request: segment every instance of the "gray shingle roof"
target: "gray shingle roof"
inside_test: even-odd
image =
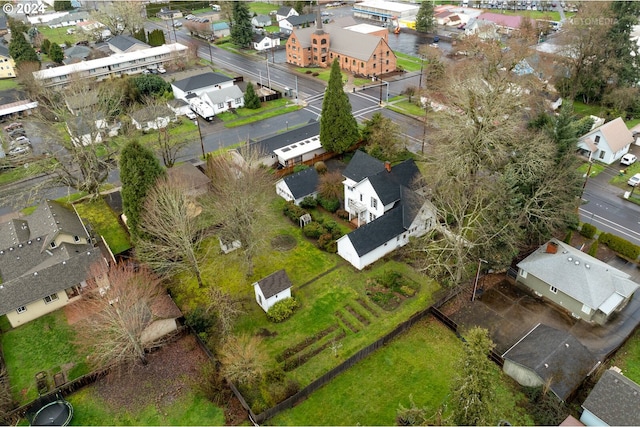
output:
[[[539,324],[504,354],[504,358],[533,371],[541,377],[543,381],[551,381],[550,389],[561,399],[565,400],[582,382],[598,362],[597,358],[575,338],[568,332],[558,330],[543,324]]]
[[[233,79],[222,74],[213,72],[208,72],[183,79],[172,83],[175,86],[185,92],[193,91],[210,86],[227,82],[232,81]]]
[[[357,150],[348,165],[343,172],[343,176],[356,182],[360,182],[365,178],[372,176],[380,172],[384,171],[384,163],[377,159],[360,150]]]
[[[400,199],[400,186],[411,188],[415,180],[420,174],[413,160],[410,159],[392,167],[390,173],[385,169],[372,176],[369,176],[369,180],[384,206]]]
[[[2,44],[0,44],[0,56],[8,58],[10,57],[8,47]]]
[[[136,111],[131,114],[132,119],[141,124],[156,120],[158,118],[171,117],[175,115],[167,106],[163,105],[159,105],[157,106],[148,106]]]
[[[319,179],[318,172],[312,167],[287,176],[283,179],[295,199],[307,196],[317,191]]]
[[[257,23],[264,26],[270,26],[271,24],[271,17],[266,15],[258,15],[254,17],[253,16],[252,21],[255,20],[256,20]]]
[[[401,203],[373,221],[366,224],[347,234],[345,237],[349,239],[359,257],[363,256],[387,242],[393,238],[398,236],[405,232],[406,228],[404,224],[404,207]]]
[[[258,149],[261,154],[273,153],[275,150],[297,142],[302,141],[308,138],[319,135],[320,123],[316,121],[311,121],[310,123],[301,127],[252,143]]]
[[[49,244],[60,233],[85,239],[89,237],[81,221],[74,211],[63,206],[56,202],[47,200],[41,203],[33,214],[19,220],[13,220],[0,226],[0,240],[2,244],[0,251],[0,276],[2,280],[0,287],[0,313],[5,313],[51,294],[73,286],[86,279],[90,265],[103,259],[100,251],[90,243],[63,243],[52,249]]]
[[[602,376],[582,405],[582,407],[595,415],[608,425],[613,426],[640,426],[640,386],[623,375],[609,368]]]
[[[263,295],[267,299],[275,295],[280,292],[292,287],[292,284],[286,273],[284,269],[277,271],[266,277],[260,280],[256,283],[260,288]]]
[[[611,297],[617,294],[625,298],[629,297],[638,289],[639,285],[631,280],[629,275],[579,250],[556,239],[550,241],[558,246],[557,253],[547,253],[545,244],[518,264],[518,267],[575,299],[593,309],[598,309]]]
[[[243,98],[244,95],[239,87],[235,85],[232,86],[207,92],[204,94],[210,101],[212,105],[216,105],[220,103],[224,103],[230,100],[238,99],[239,98]]]
[[[135,45],[138,45],[146,47],[150,47],[149,45],[133,37],[126,35],[119,35],[112,38],[107,42],[110,47],[113,47],[120,51],[126,51]]]
[[[353,31],[342,28],[338,25],[327,24],[322,27],[325,32],[330,34],[330,44],[329,51],[333,53],[347,56],[364,61],[369,61],[380,43],[384,44],[390,52],[390,55],[394,55],[386,42],[381,37],[370,34],[366,34]],[[293,31],[295,36],[300,43],[301,47],[305,48],[311,46],[311,36],[316,30],[316,26],[311,26],[306,28],[296,29]]]
[[[316,18],[315,14],[307,14],[305,15],[294,15],[287,18],[285,19],[294,27],[305,24],[310,24],[315,23],[316,19]]]
[[[198,168],[191,163],[186,162],[167,169],[167,173],[170,179],[188,184],[189,188],[199,188],[208,185],[212,180]]]
[[[280,6],[277,11],[277,15],[285,16],[291,12],[292,7],[288,6]]]

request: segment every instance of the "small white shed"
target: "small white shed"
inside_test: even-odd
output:
[[[284,269],[277,271],[253,284],[257,302],[266,313],[275,303],[291,297],[291,290],[292,284]]]

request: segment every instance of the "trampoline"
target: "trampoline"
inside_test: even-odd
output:
[[[61,397],[59,397],[54,401],[46,404],[36,411],[31,420],[31,426],[67,426],[70,422],[73,416],[73,409],[72,405]]]

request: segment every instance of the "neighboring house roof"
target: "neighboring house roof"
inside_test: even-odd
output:
[[[258,25],[265,26],[270,26],[271,24],[271,17],[266,15],[258,15],[254,17],[253,16],[252,21],[255,21]]]
[[[359,24],[352,15],[347,15],[349,16],[345,16],[333,19],[331,23],[342,28],[344,28],[357,25]]]
[[[78,45],[80,46],[73,46],[69,48],[64,50],[64,53],[65,57],[72,58],[77,58],[84,59],[90,54],[91,50],[92,49],[86,46]]]
[[[131,114],[132,119],[141,124],[153,121],[159,118],[171,117],[175,114],[165,105],[159,105],[157,106],[151,106],[140,109]]]
[[[162,319],[175,319],[179,318],[183,315],[181,311],[177,306],[169,294],[164,294],[157,297],[152,301],[151,306],[151,311],[154,317]]]
[[[239,98],[243,98],[243,94],[241,89],[238,86],[235,85],[224,88],[210,91],[206,92],[203,96],[209,98],[211,105],[215,105],[229,101]]]
[[[314,14],[306,14],[304,15],[293,15],[285,19],[287,21],[293,26],[295,27],[301,25],[315,23],[316,19],[316,15]]]
[[[252,39],[252,41],[257,43],[261,42],[265,39],[278,40],[279,36],[278,35],[266,34],[253,34]]]
[[[73,11],[65,15],[51,20],[46,25],[51,26],[70,22],[75,21],[83,20],[84,21],[89,20],[90,16],[88,12],[80,11]]]
[[[337,25],[328,24],[323,26],[325,31],[330,34],[330,51],[339,54],[366,61],[370,59],[378,46],[385,39],[375,35],[362,33],[342,28]],[[306,48],[311,46],[311,35],[317,30],[314,26],[295,30],[296,37],[302,48]]]
[[[0,13],[0,30],[7,30],[7,21],[6,16],[4,13]]]
[[[293,8],[288,6],[283,6],[279,7],[276,14],[278,15],[285,16],[289,14]]]
[[[319,176],[315,168],[312,167],[298,172],[283,178],[284,181],[291,192],[292,196],[296,199],[309,195],[317,191],[319,180]]]
[[[211,181],[211,179],[199,169],[191,163],[186,162],[167,169],[167,173],[170,179],[186,184],[190,188],[199,188],[208,185]]]
[[[150,47],[149,45],[133,37],[126,35],[119,35],[110,39],[107,43],[111,46],[115,48],[120,51],[125,52],[135,45],[139,45],[145,47]]]
[[[268,138],[263,139],[253,143],[258,147],[261,154],[273,153],[277,149],[288,146],[290,144],[304,140],[313,136],[319,135],[320,127],[320,123],[317,121],[311,121],[309,124]]]
[[[0,286],[0,312],[5,313],[77,284],[86,279],[90,265],[103,259],[99,249],[90,243],[84,244],[62,243],[53,248],[49,245],[61,233],[71,236],[76,236],[89,240],[88,234],[80,219],[74,211],[65,207],[54,201],[46,200],[40,204],[32,214],[22,219],[15,219],[0,225],[0,275],[2,282]]]
[[[373,221],[367,223],[352,231],[345,236],[349,238],[358,256],[361,257],[379,247],[393,238],[400,235],[406,231],[404,224],[404,220],[403,203],[395,207]]]
[[[184,107],[189,105],[186,101],[182,99],[175,98],[170,100],[167,103],[169,107],[176,109]]]
[[[594,387],[582,405],[582,407],[596,416],[607,425],[614,426],[640,426],[640,390],[640,386],[620,373],[612,369],[608,369],[602,376],[598,382]]]
[[[360,150],[357,150],[349,163],[343,172],[343,176],[356,182],[360,182],[365,178],[376,174],[384,170],[384,163]]]
[[[603,134],[606,142],[613,152],[616,152],[635,141],[631,132],[627,127],[622,118],[619,117],[598,127],[592,130],[581,137],[590,147],[592,146],[596,149],[591,151],[596,151],[597,149],[591,137],[595,133],[599,131]]]
[[[521,269],[559,290],[592,309],[598,309],[608,315],[625,299],[630,297],[640,286],[631,280],[629,275],[567,244],[556,239],[551,239],[550,243],[557,246],[557,250],[554,254],[548,251],[548,244],[543,245],[517,265]]]
[[[264,297],[267,299],[279,293],[280,292],[292,287],[292,284],[286,273],[284,269],[277,271],[266,277],[256,282],[254,285],[258,285]]]
[[[506,15],[493,13],[489,12],[486,12],[479,15],[478,18],[480,20],[485,20],[507,28],[520,28],[525,18],[523,16],[515,15]]]
[[[0,44],[0,56],[7,58],[11,57],[10,56],[9,52],[8,47],[2,44]]]
[[[73,110],[84,109],[92,106],[98,104],[98,95],[97,91],[86,91],[88,92],[76,95],[69,96],[64,100],[68,108],[73,111]]]
[[[225,75],[214,72],[209,72],[189,77],[172,83],[177,88],[185,92],[193,91],[214,85],[232,81],[233,79]]]
[[[550,381],[550,388],[560,399],[565,400],[582,383],[598,362],[596,357],[574,337],[568,332],[558,330],[543,324],[538,324],[529,333],[503,354],[504,358],[533,371],[544,381]]]
[[[220,22],[216,23],[213,23],[212,26],[212,30],[215,31],[229,30],[229,25],[225,22]]]

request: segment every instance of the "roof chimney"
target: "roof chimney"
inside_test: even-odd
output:
[[[384,166],[387,172],[391,172],[391,165],[389,161],[385,161]]]
[[[557,253],[558,247],[557,243],[549,241],[547,244],[545,253],[553,254]]]

